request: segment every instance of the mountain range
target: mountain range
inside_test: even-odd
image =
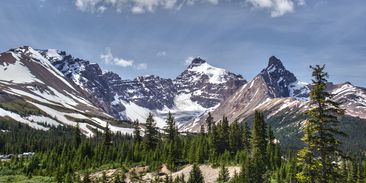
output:
[[[132,133],[130,122],[136,119],[143,123],[149,112],[153,113],[158,127],[164,127],[167,113],[171,112],[175,115],[180,131],[198,132],[204,123],[208,112],[212,113],[216,122],[226,115],[231,123],[234,120],[251,122],[255,110],[260,110],[265,114],[267,122],[273,127],[278,139],[284,143],[292,144],[301,134],[302,123],[305,119],[304,113],[308,108],[309,93],[311,88],[310,84],[298,80],[295,74],[286,69],[281,60],[273,56],[269,58],[267,67],[251,80],[247,81],[242,76],[211,65],[206,61],[200,58],[195,58],[187,68],[174,79],[166,79],[154,75],[140,76],[131,80],[122,78],[116,73],[103,71],[98,64],[74,57],[66,52],[53,49],[34,49],[28,46],[8,50],[0,55],[0,119],[13,120],[27,124],[37,129],[46,130],[51,126],[64,125],[75,126],[78,121],[84,134],[90,136],[94,135],[96,130],[101,130],[108,122],[113,132]],[[364,134],[359,130],[366,129],[366,89],[347,82],[339,84],[328,83],[327,90],[334,95],[335,100],[342,103],[342,107],[346,110],[346,115],[342,119],[342,128],[351,133],[350,139],[357,139]]]

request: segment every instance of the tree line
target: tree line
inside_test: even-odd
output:
[[[50,138],[46,147],[40,146],[41,138],[32,138],[35,142],[27,140],[29,133],[19,134],[10,133],[0,136],[0,152],[22,151],[29,150],[37,152],[32,158],[27,159],[15,157],[10,161],[1,162],[0,173],[20,173],[31,177],[35,175],[55,177],[56,182],[90,182],[89,173],[101,167],[118,168],[126,172],[132,167],[140,165],[147,165],[153,170],[158,170],[162,164],[166,164],[170,170],[177,170],[188,164],[193,164],[188,180],[189,183],[205,182],[198,164],[210,164],[216,167],[221,167],[217,182],[250,183],[275,182],[294,182],[317,183],[344,182],[357,183],[366,182],[366,167],[363,154],[356,154],[357,162],[341,150],[340,136],[346,136],[339,128],[338,117],[344,113],[337,103],[332,100],[332,95],[326,91],[326,86],[328,74],[324,70],[324,66],[318,66],[312,67],[313,82],[310,97],[310,110],[306,111],[307,120],[303,122],[303,135],[304,148],[298,151],[294,151],[281,149],[280,142],[276,139],[272,128],[267,125],[264,115],[259,111],[255,111],[254,118],[251,127],[247,121],[241,122],[235,120],[230,123],[225,115],[221,120],[216,122],[209,112],[204,125],[201,126],[200,133],[192,134],[180,134],[173,114],[169,113],[166,122],[166,127],[162,129],[157,128],[153,115],[149,114],[143,126],[138,120],[133,122],[134,130],[133,135],[115,134],[111,133],[107,124],[103,133],[96,132],[95,136],[91,138],[86,138],[82,135],[79,127],[63,129],[52,128],[50,132],[43,132],[41,136]],[[242,170],[230,178],[226,165],[240,165]],[[173,178],[167,174],[166,178],[155,182],[179,183],[185,181],[184,177]],[[114,182],[123,182],[125,176],[123,173],[114,178]],[[21,125],[17,127],[11,126],[13,131],[25,127]],[[24,142],[37,144],[23,147]],[[14,142],[13,147],[8,143],[4,139]],[[53,133],[59,137],[49,135]]]

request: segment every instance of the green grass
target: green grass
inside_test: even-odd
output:
[[[9,175],[5,176],[0,176],[0,182],[3,183],[50,183],[55,182],[53,178],[49,177],[37,176],[33,176],[33,177],[29,179],[29,178],[23,175]]]

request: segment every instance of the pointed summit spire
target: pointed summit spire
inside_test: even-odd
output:
[[[273,68],[271,67],[280,68],[284,68],[284,67],[280,59],[276,58],[275,56],[271,56],[269,59],[268,65],[267,68]]]
[[[203,64],[207,62],[199,57],[195,57],[197,58],[192,59],[191,64],[187,67],[190,68],[191,68],[202,65]]]

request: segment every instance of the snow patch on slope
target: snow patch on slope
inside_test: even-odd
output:
[[[212,66],[207,63],[202,63],[201,65],[193,67],[187,70],[194,72],[207,75],[209,78],[209,82],[213,84],[218,84],[225,83],[226,81],[225,77],[226,71],[225,69],[217,68]]]
[[[14,64],[9,64],[5,61],[7,60],[1,60],[3,61],[3,65],[0,65],[0,81],[4,81],[12,83],[29,83],[36,82],[43,83],[43,82],[36,78],[24,64],[20,62],[18,56],[11,52],[12,55],[16,60]]]
[[[199,104],[197,102],[193,102],[191,99],[191,95],[190,93],[186,94],[187,93],[182,93],[178,95],[177,95],[174,99],[175,108],[174,109],[178,111],[203,111],[207,110],[207,109],[203,107]]]
[[[43,123],[53,126],[59,126],[61,125],[62,127],[62,124],[61,124],[55,120],[45,116],[41,116],[31,115],[32,116],[27,116],[26,119],[30,121],[36,122]]]
[[[45,56],[47,59],[52,60],[61,60],[63,57],[59,54],[58,50],[54,49],[47,49]]]
[[[27,125],[33,128],[40,130],[44,130],[45,131],[49,129],[36,123],[30,121],[26,119],[25,119],[18,114],[14,113],[10,111],[5,110],[1,108],[0,109],[0,116],[5,117],[6,117],[6,116],[11,118],[19,122]]]
[[[22,51],[26,53],[30,54],[30,55],[33,59],[34,62],[39,63],[50,72],[65,84],[72,89],[76,91],[76,89],[68,82],[64,79],[64,75],[57,69],[44,57],[38,52],[32,48],[30,47],[29,46],[27,51],[23,50],[25,49],[19,49]]]

